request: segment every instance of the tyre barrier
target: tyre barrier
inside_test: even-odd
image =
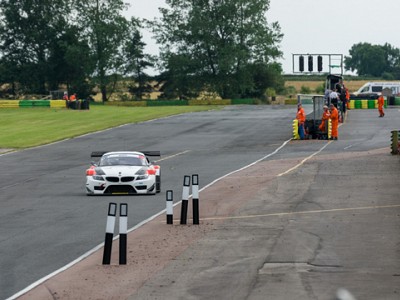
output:
[[[64,108],[84,110],[88,110],[90,105],[89,100],[78,100],[74,101],[58,100],[0,100],[0,108],[29,108],[40,107],[55,108],[59,109]]]
[[[293,135],[292,139],[295,140],[299,140],[300,138],[298,131],[298,124],[299,124],[297,119],[294,119],[293,122],[292,126],[293,128]]]
[[[357,100],[350,99],[349,105],[350,107],[350,109],[375,109],[378,107],[377,104],[377,100],[375,99],[364,99],[360,100],[356,99]],[[387,98],[386,100],[385,98],[384,107],[386,108],[388,104]]]
[[[89,110],[90,103],[89,100],[78,100],[72,101],[68,100],[67,102],[66,100],[66,106],[68,109],[77,110]]]
[[[396,155],[400,154],[400,141],[399,130],[393,130],[395,131],[391,131],[391,154]]]

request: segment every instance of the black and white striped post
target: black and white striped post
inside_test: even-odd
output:
[[[119,241],[120,241],[119,246],[119,264],[122,265],[126,265],[127,261],[127,234],[128,212],[128,205],[125,203],[121,203],[120,206],[119,230],[119,236],[120,234]]]
[[[193,176],[192,174],[192,193],[193,213],[193,224],[198,225],[199,223],[199,178],[198,174],[194,174]]]
[[[115,203],[109,203],[107,222],[106,228],[105,241],[103,256],[103,265],[107,265],[110,264],[111,258],[112,244],[115,225],[116,214],[117,208],[117,204]]]
[[[190,176],[186,175],[185,174],[184,178],[182,196],[181,211],[181,215],[180,224],[187,224],[187,220],[188,204],[189,193],[190,183]]]
[[[173,224],[173,191],[171,190],[167,190],[166,193],[166,218],[167,224]]]

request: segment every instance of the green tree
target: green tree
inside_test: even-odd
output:
[[[1,15],[0,22],[0,48],[2,63],[8,67],[9,80],[14,83],[18,82],[24,89],[44,95],[47,91],[46,85],[48,78],[50,50],[50,45],[58,36],[64,32],[66,27],[70,1],[58,0],[43,0],[39,1],[25,0],[0,0],[0,9]]]
[[[102,102],[107,101],[113,90],[119,77],[115,74],[121,67],[120,53],[128,26],[128,21],[122,15],[123,10],[128,6],[121,0],[88,0],[86,1],[76,1],[75,6],[77,18],[76,19],[76,26],[80,27],[82,36],[87,40],[94,60],[95,66],[93,78],[99,84],[102,95]]]
[[[123,73],[129,76],[134,80],[134,84],[129,87],[131,93],[135,95],[136,99],[141,99],[144,93],[151,92],[152,88],[149,82],[150,76],[146,73],[146,69],[155,66],[155,57],[144,52],[145,44],[142,39],[142,35],[140,31],[142,27],[138,18],[131,18],[126,38],[124,39],[124,43],[121,60],[121,64],[123,68]]]
[[[80,38],[79,29],[75,26],[69,26],[64,33],[59,35],[50,45],[49,70],[49,85],[51,89],[58,89],[61,84],[66,84],[68,91],[77,93],[79,98],[86,98],[90,93],[92,87],[88,80],[93,70],[92,58],[90,55],[90,50],[87,42]]]
[[[158,42],[161,46],[162,67],[170,76],[169,81],[175,81],[169,84],[180,90],[184,86],[184,90],[206,89],[218,92],[223,98],[246,96],[247,91],[254,91],[254,75],[249,67],[254,64],[267,66],[282,55],[277,45],[283,39],[278,23],[273,23],[269,25],[266,19],[266,13],[269,8],[270,0],[203,0],[199,1],[185,0],[165,0],[170,8],[160,8],[162,19],[151,22],[152,28]],[[178,94],[186,94],[182,90]]]
[[[371,75],[376,77],[380,77],[384,75],[389,78],[392,73],[394,77],[399,78],[400,72],[400,50],[391,46],[391,45],[387,43],[383,46],[379,45],[374,45],[367,43],[360,43],[352,46],[352,47],[349,51],[350,56],[345,56],[345,65],[346,70],[357,71],[358,75]]]

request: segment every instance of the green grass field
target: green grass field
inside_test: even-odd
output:
[[[43,108],[6,108],[0,109],[0,148],[7,148],[18,149],[32,147],[82,135],[88,133],[97,131],[130,123],[135,123],[172,115],[190,112],[203,111],[213,109],[220,109],[220,106],[179,106],[157,107],[125,107],[103,106],[93,106],[88,110],[74,110]]]

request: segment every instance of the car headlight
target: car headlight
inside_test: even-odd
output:
[[[103,176],[99,175],[94,175],[91,177],[95,180],[101,181],[105,181],[104,180]]]
[[[105,172],[100,168],[96,168],[95,171],[97,175],[105,175]]]
[[[136,180],[143,180],[148,178],[148,174],[147,170],[143,169],[140,170],[135,173],[136,177]]]

